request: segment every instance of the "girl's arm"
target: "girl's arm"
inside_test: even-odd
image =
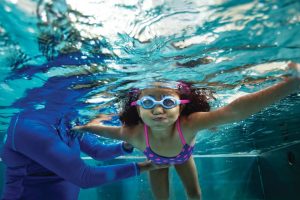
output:
[[[101,136],[108,138],[120,140],[124,140],[121,133],[121,127],[104,126],[100,124],[96,125],[86,124],[87,125],[80,126],[76,126],[72,129],[75,131],[84,132],[88,132]]]
[[[99,115],[98,117],[92,120],[88,123],[85,125],[79,126],[75,126],[72,130],[80,132],[88,132],[101,136],[112,139],[115,139],[129,142],[130,143],[129,139],[125,133],[126,132],[124,127],[114,126],[106,126],[101,124],[101,121],[106,120],[110,120],[111,118],[110,116],[106,115]]]
[[[298,90],[300,85],[300,64],[293,63],[289,63],[288,66],[292,69],[294,74],[291,78],[287,78],[281,82],[276,84],[275,85],[257,92],[243,96],[235,100],[226,106],[210,112],[200,112],[194,113],[188,116],[188,121],[192,129],[196,131],[197,130],[209,128],[223,124],[229,123],[242,120],[266,107],[275,102]]]

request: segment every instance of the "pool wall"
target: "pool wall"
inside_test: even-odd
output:
[[[296,143],[287,147],[277,149],[258,155],[236,154],[195,156],[195,160],[199,174],[199,179],[201,186],[204,200],[232,200],[236,199],[243,200],[251,200],[255,199],[270,200],[285,199],[290,200],[297,199],[300,195],[300,144]],[[120,199],[124,200],[139,199],[147,200],[153,199],[150,186],[148,182],[148,175],[145,173],[138,177],[134,177],[117,183],[109,184],[95,188],[81,190],[79,200],[83,200],[88,199],[92,200],[105,199]],[[170,187],[171,199],[185,199],[185,194],[183,186],[178,176],[172,167],[170,173],[171,180]],[[95,165],[106,165],[120,163],[141,161],[145,158],[136,157],[130,158],[121,158],[107,162],[98,162],[93,160],[88,157],[83,157],[88,164]],[[2,193],[4,179],[3,174],[4,166],[2,162],[0,164],[0,176],[1,180],[0,187],[0,192]]]
[[[194,156],[199,174],[199,179],[201,186],[204,200],[236,200],[254,200],[280,200],[284,199],[291,200],[298,199],[300,195],[300,144],[295,144],[288,147],[274,150],[258,155],[218,155]],[[148,181],[148,176],[144,174],[139,177],[130,179],[116,183],[103,186],[98,188],[86,189],[81,190],[80,196],[80,200],[88,198],[95,199],[123,199],[127,200],[134,199],[153,199]],[[184,189],[173,167],[170,173],[171,177],[171,188],[170,186],[171,199],[185,199]],[[138,161],[142,159],[119,159],[105,164],[113,164],[119,162],[125,162]],[[88,163],[95,164],[93,160],[87,160]]]

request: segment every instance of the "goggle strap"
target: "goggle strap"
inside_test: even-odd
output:
[[[182,104],[186,104],[190,102],[190,100],[180,100],[181,105]]]
[[[130,105],[132,106],[136,106],[137,105],[137,101],[134,101],[133,103],[132,101]]]

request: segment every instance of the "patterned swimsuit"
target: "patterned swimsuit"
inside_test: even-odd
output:
[[[193,152],[194,146],[189,146],[191,145],[187,144],[183,136],[181,129],[179,120],[177,120],[176,123],[176,127],[180,137],[181,141],[181,142],[183,145],[181,152],[176,156],[172,157],[167,157],[159,155],[152,151],[150,146],[148,134],[148,128],[146,124],[144,126],[144,131],[146,142],[146,148],[143,153],[147,158],[149,160],[156,164],[181,164],[185,162],[189,159]]]

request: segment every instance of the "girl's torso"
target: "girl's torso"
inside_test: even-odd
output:
[[[179,118],[174,125],[173,132],[168,135],[168,137],[159,139],[152,134],[151,129],[143,124],[140,124],[133,128],[129,134],[134,135],[128,141],[133,144],[133,145],[144,153],[147,158],[157,164],[180,164],[184,162],[192,155],[194,143],[194,139],[193,135],[196,135],[190,132],[187,126],[184,118]]]

